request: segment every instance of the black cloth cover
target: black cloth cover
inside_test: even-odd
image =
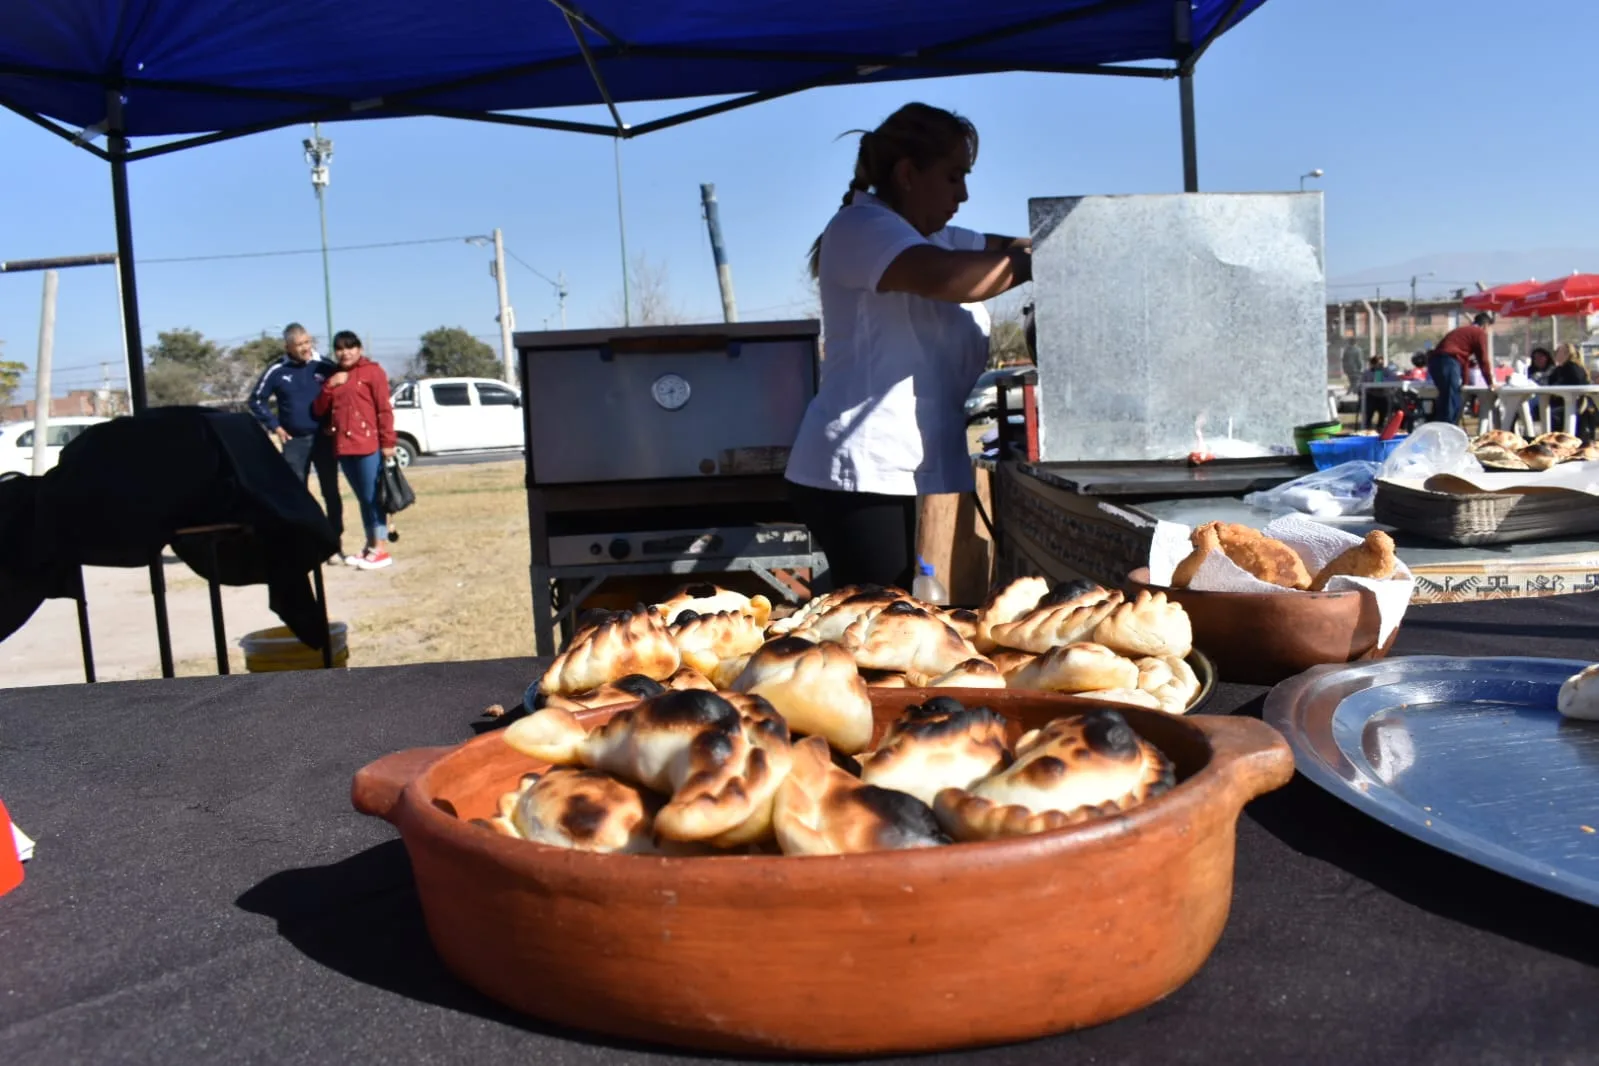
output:
[[[14,478],[0,482],[0,641],[24,624],[45,598],[75,596],[80,566],[145,567],[167,545],[200,576],[229,585],[267,584],[271,609],[308,646],[320,649],[324,641],[322,612],[317,606],[307,574],[339,549],[338,540],[318,504],[249,416],[193,407],[160,408],[90,427],[64,448],[57,466],[40,478]],[[180,529],[228,524],[245,526],[245,532],[178,536]]]

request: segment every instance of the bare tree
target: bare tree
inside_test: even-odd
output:
[[[669,271],[666,262],[655,263],[642,253],[634,259],[629,272],[631,324],[645,326],[678,324],[685,321],[685,317],[677,305],[671,293]],[[630,320],[624,310],[624,295],[619,292],[614,298],[611,317],[618,324]]]

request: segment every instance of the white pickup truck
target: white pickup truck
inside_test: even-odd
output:
[[[397,442],[396,456],[401,466],[409,465],[417,456],[454,452],[525,449],[521,394],[502,382],[478,378],[430,378],[396,383],[391,393]]]

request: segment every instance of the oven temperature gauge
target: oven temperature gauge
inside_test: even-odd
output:
[[[669,411],[679,410],[690,400],[691,388],[687,380],[677,374],[669,373],[657,379],[653,384],[651,389],[654,400],[663,408]]]

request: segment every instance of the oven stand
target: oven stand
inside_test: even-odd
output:
[[[774,575],[773,571],[807,569],[811,571],[811,585],[814,590],[827,571],[826,556],[820,552],[799,555],[690,559],[661,562],[583,566],[544,566],[534,563],[530,567],[535,645],[535,655],[552,657],[557,650],[556,629],[560,629],[563,639],[572,635],[577,605],[595,592],[608,577],[662,574],[707,577],[720,573],[750,572],[760,577],[789,602],[798,602],[797,594]]]

